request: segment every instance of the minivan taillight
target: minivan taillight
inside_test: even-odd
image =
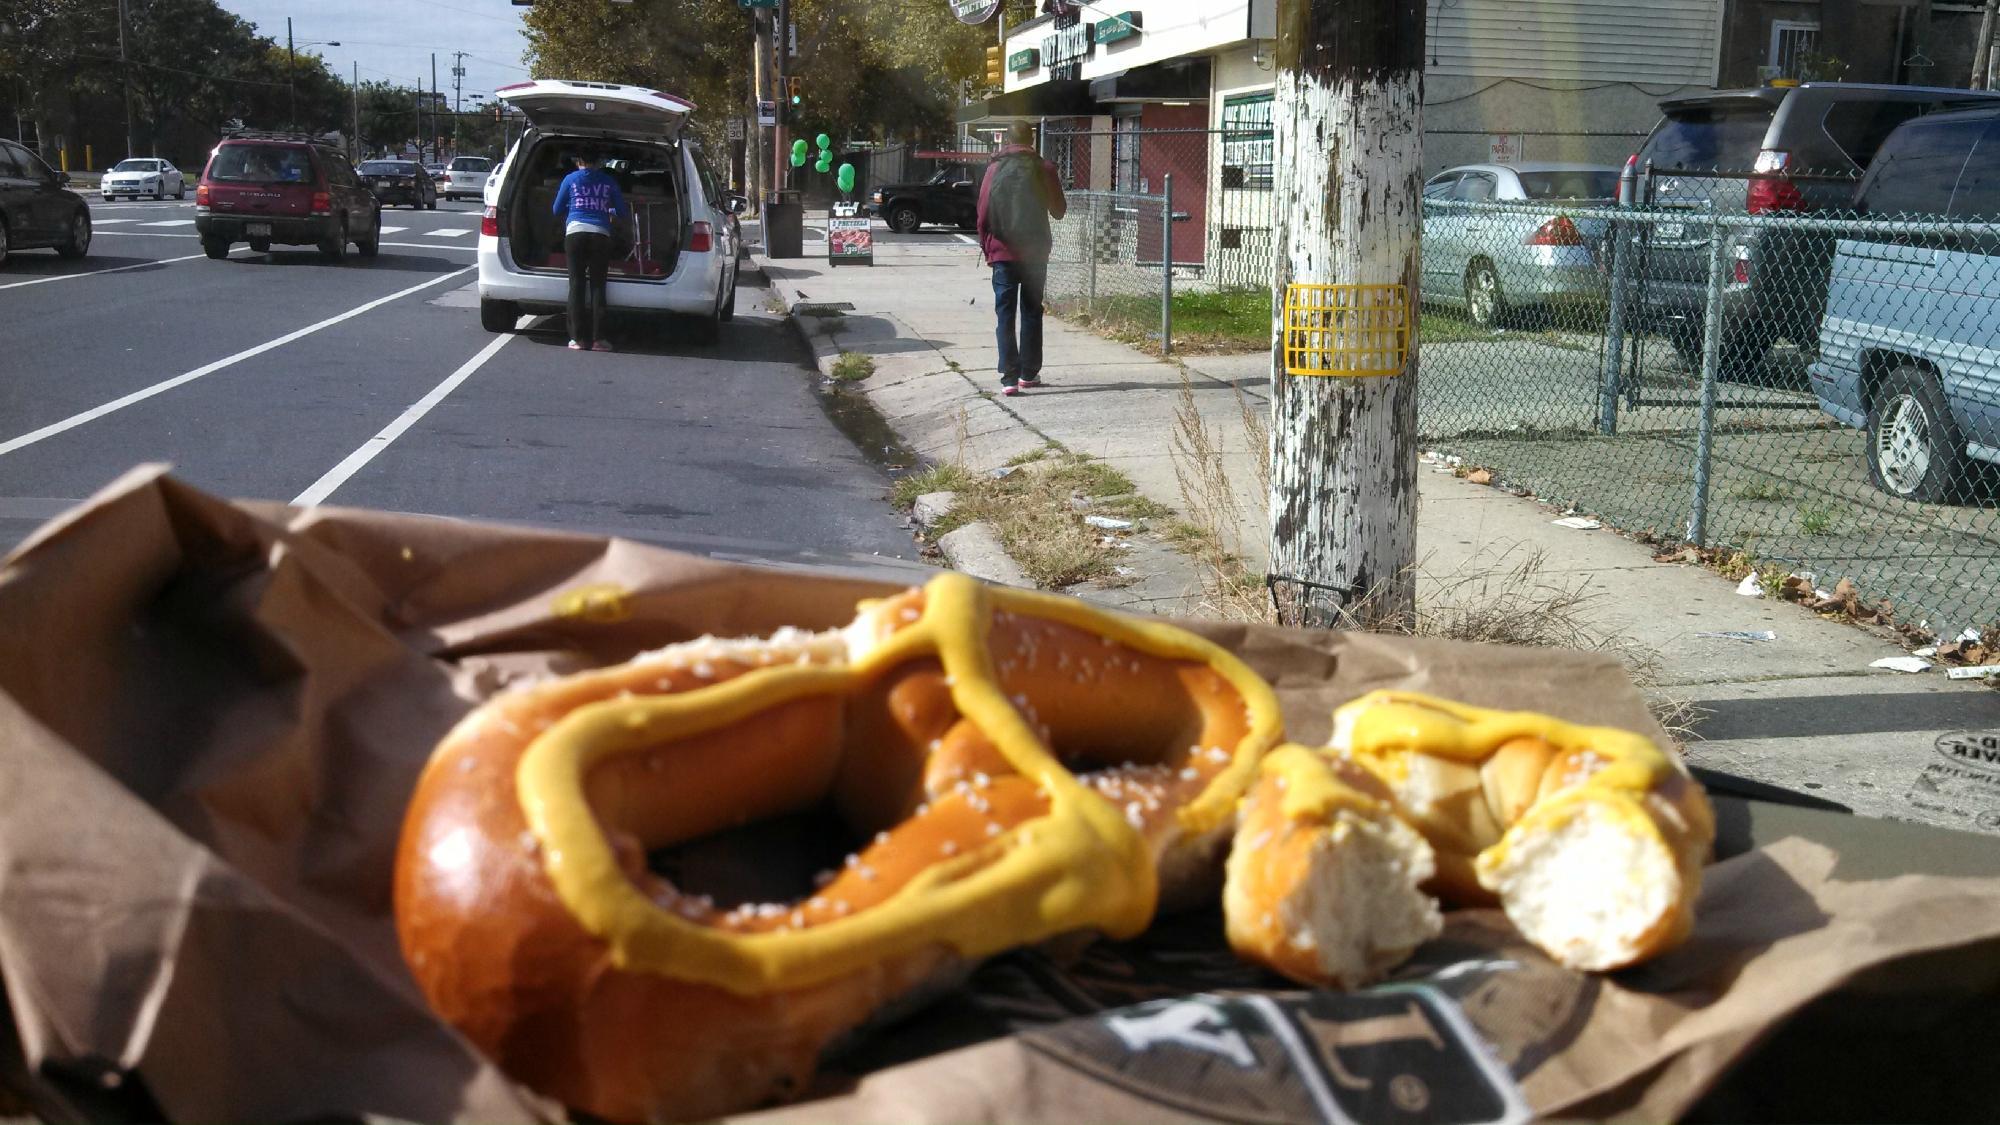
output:
[[[696,253],[708,252],[712,249],[711,227],[709,223],[701,221],[696,221],[692,225],[688,246],[688,251]]]
[[[499,221],[497,208],[493,206],[488,206],[483,209],[480,227],[480,236],[485,237],[497,237],[499,233]]]
[[[1585,244],[1582,236],[1572,221],[1567,216],[1558,216],[1545,222],[1532,234],[1526,240],[1526,246],[1581,246]]]
[[[211,189],[209,184],[198,184],[195,196],[195,202],[198,207],[207,207],[211,205]]]
[[[1747,188],[1746,209],[1750,214],[1806,210],[1806,204],[1798,187],[1789,176],[1789,153],[1765,149],[1757,156]]]
[[[314,192],[311,198],[311,214],[320,215],[330,214],[332,207],[330,193],[324,192]]]

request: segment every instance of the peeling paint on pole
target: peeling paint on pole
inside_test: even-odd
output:
[[[1402,284],[1416,317],[1421,213],[1421,124],[1424,3],[1414,0],[1280,0],[1277,85],[1273,114],[1279,259],[1274,289],[1274,341],[1287,284]],[[1413,323],[1407,360],[1400,376],[1362,379],[1301,377],[1285,375],[1281,348],[1274,346],[1271,436],[1270,575],[1286,623],[1330,626],[1349,610],[1369,623],[1406,617],[1414,612],[1417,342]]]

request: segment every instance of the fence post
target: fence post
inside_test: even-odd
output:
[[[1171,354],[1173,225],[1173,173],[1165,173],[1163,177],[1162,264],[1161,347],[1163,356]]]
[[[1708,497],[1722,334],[1722,301],[1728,265],[1724,224],[1719,217],[1711,220],[1711,251],[1704,315],[1700,407],[1693,492],[1687,539],[1695,546],[1706,546]]]
[[[1089,315],[1094,318],[1097,312],[1097,306],[1098,228],[1104,220],[1097,213],[1097,197],[1093,194],[1085,197],[1086,213],[1084,221],[1078,224],[1079,235],[1087,265],[1087,307]]]
[[[1625,244],[1632,229],[1624,214],[1631,208],[1635,177],[1633,165],[1628,161],[1620,175],[1617,209],[1612,214],[1607,245],[1611,260],[1608,264],[1611,282],[1610,303],[1607,319],[1607,341],[1600,383],[1600,433],[1607,435],[1616,435],[1624,341],[1626,304],[1630,255]]]

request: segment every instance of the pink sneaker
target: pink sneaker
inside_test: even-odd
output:
[[[573,339],[568,342],[568,350],[585,350],[584,346],[576,340]]]
[[[1001,388],[1001,395],[1008,397],[1019,396],[1022,392],[1020,386],[1010,385],[1006,385]]]
[[[597,352],[612,352],[616,349],[606,341],[600,340],[595,342],[590,350]]]

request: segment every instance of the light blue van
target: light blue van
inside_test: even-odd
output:
[[[1973,499],[1968,462],[2000,463],[2000,225],[2000,133],[2000,111],[1977,110],[1936,114],[1905,123],[1888,137],[1856,193],[1856,206],[1864,218],[1928,217],[1950,224],[1838,241],[1821,330],[1819,359],[1809,367],[1812,386],[1825,412],[1846,424],[1867,430],[1866,455],[1872,482],[1894,496],[1928,502],[1961,502]]]

